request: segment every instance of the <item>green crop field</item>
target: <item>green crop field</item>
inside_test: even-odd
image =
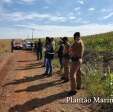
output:
[[[105,52],[109,51],[112,52],[113,50],[113,32],[109,32],[109,33],[100,34],[91,36],[88,36],[84,38],[83,39],[87,50],[92,50],[100,52],[104,52],[105,50]]]

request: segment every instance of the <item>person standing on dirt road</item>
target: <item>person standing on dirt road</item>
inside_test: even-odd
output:
[[[60,66],[60,72],[61,74],[64,66],[63,59],[63,55],[64,47],[62,39],[59,41],[59,45],[60,44],[58,51],[58,55]]]
[[[11,42],[11,53],[13,53],[14,47],[14,39],[12,39]]]
[[[47,42],[49,38],[50,37],[46,37],[46,38],[43,50],[44,52],[44,62],[42,66],[43,67],[47,66],[46,65],[46,50]]]
[[[84,52],[84,46],[83,42],[80,37],[80,33],[78,32],[77,31],[74,35],[74,44],[71,46],[70,51],[71,62],[70,71],[70,80],[71,92],[70,90],[69,95],[75,95],[76,93],[76,89],[78,89],[78,91],[81,87],[81,74],[80,65],[82,64],[82,60]],[[76,75],[76,80],[75,78]]]
[[[45,60],[46,58],[46,65],[45,63],[46,67],[46,70],[44,74],[45,75],[52,76],[53,69],[52,65],[52,61],[54,57],[54,52],[52,44],[52,42],[51,38],[47,38],[46,41],[46,47],[45,45],[46,52],[45,50],[46,55]]]
[[[67,37],[63,37],[62,41],[63,39],[64,48],[63,53],[63,57],[64,69],[63,77],[62,75],[61,79],[65,81],[63,82],[68,82],[69,80],[69,57],[70,59],[69,55],[70,43],[69,45],[68,38]]]
[[[40,38],[37,44],[36,43],[36,48],[37,60],[41,60],[42,58],[42,49],[43,45],[41,41],[41,40]]]

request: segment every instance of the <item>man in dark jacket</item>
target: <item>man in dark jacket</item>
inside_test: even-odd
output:
[[[42,51],[43,45],[41,41],[41,40],[40,38],[36,46],[37,58],[37,60],[41,60],[42,58]]]

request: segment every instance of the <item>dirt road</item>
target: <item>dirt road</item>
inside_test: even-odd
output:
[[[66,102],[67,94],[68,89],[69,91],[69,83],[62,83],[62,81],[60,79],[60,73],[59,75],[57,71],[54,71],[54,73],[52,77],[45,77],[42,75],[44,72],[44,68],[41,67],[41,62],[36,61],[35,56],[32,52],[28,51],[18,51],[20,52],[15,52],[11,63],[10,64],[11,67],[8,72],[3,81],[2,79],[0,90],[0,112],[92,112],[88,105],[78,104],[66,104],[62,102]],[[84,96],[84,94],[83,90],[80,90],[74,98],[82,96]]]

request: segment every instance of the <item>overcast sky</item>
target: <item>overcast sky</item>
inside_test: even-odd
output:
[[[72,36],[74,32],[79,31],[80,31],[82,35],[87,35],[91,34],[100,33],[111,31],[113,31],[113,0],[0,0],[0,38],[21,38],[31,37],[32,29],[34,33],[34,37],[53,36]]]

